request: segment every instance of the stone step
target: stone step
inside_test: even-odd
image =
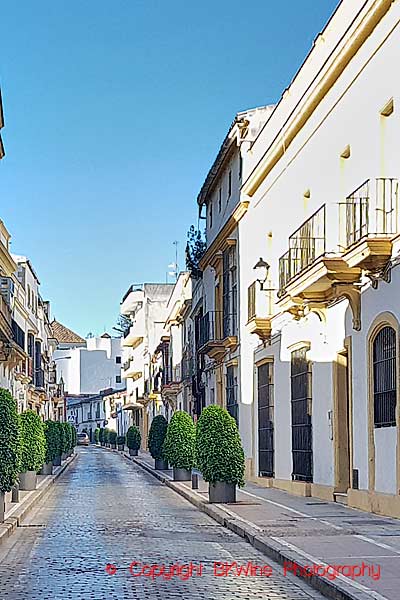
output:
[[[348,504],[348,497],[346,493],[340,493],[336,492],[338,493],[334,493],[334,501],[341,504],[346,505]]]

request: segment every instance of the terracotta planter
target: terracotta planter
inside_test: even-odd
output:
[[[20,490],[28,491],[32,491],[36,489],[37,481],[37,475],[35,471],[27,471],[19,474],[19,486]]]
[[[236,502],[236,484],[223,482],[216,482],[215,484],[209,483],[209,503],[232,503]]]
[[[59,466],[61,466],[61,456],[57,456],[53,461],[53,465],[54,467]]]
[[[167,470],[169,469],[168,462],[163,459],[155,459],[155,469],[158,470]]]
[[[138,456],[138,450],[136,449],[131,449],[130,447],[129,451],[129,455],[132,456]]]
[[[189,470],[182,468],[175,468],[174,466],[173,471],[173,480],[176,481],[190,481],[191,479],[191,470]]]
[[[43,475],[52,475],[53,473],[53,462],[49,462],[43,464],[40,474]]]

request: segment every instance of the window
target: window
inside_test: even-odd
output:
[[[213,219],[212,204],[210,204],[209,211],[209,228],[212,228],[213,223]]]
[[[228,177],[228,199],[230,198],[232,191],[232,172],[230,169]]]
[[[396,426],[396,398],[397,394],[396,373],[396,332],[391,326],[385,326],[377,334],[373,342],[373,387],[374,409],[374,425],[376,428]]]
[[[120,384],[121,382],[121,375],[117,375],[116,378],[116,384]]]
[[[224,338],[236,335],[236,330],[237,326],[236,322],[237,318],[237,280],[236,257],[236,246],[231,246],[223,252],[223,334]]]
[[[222,192],[221,188],[219,188],[218,197],[218,208],[219,212],[221,212],[222,196]]]
[[[307,358],[307,346],[291,352],[291,414],[292,436],[292,479],[302,481],[312,481],[313,467],[312,434],[312,378],[311,363]]]
[[[248,288],[248,321],[256,317],[256,282],[253,282]]]
[[[226,406],[227,410],[231,416],[235,419],[238,425],[238,412],[237,389],[237,377],[235,373],[235,366],[228,366],[226,373]]]
[[[116,364],[121,364],[121,356],[116,356]]]
[[[239,171],[238,169],[239,175],[239,180],[243,179],[242,178],[243,166],[243,159],[241,154],[239,154]]]

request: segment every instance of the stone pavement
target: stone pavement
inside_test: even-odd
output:
[[[381,573],[379,579],[375,580],[367,574],[353,579],[341,575],[329,583],[333,590],[320,585],[318,578],[310,578],[309,582],[333,597],[354,598],[368,598],[398,600],[400,596],[400,520],[380,516],[349,508],[343,505],[314,498],[293,496],[273,488],[264,488],[251,483],[237,493],[238,504],[222,505],[208,505],[207,483],[200,479],[198,491],[191,490],[191,482],[181,483],[171,483],[172,471],[159,471],[158,476],[166,479],[168,484],[204,510],[247,539],[270,556],[282,561],[287,558],[300,564],[359,565],[375,565],[375,574]],[[135,461],[152,470],[154,462],[147,453],[141,453]]]
[[[322,600],[322,595],[291,575],[284,577],[282,568],[235,534],[217,523],[135,464],[115,454],[95,447],[79,448],[77,459],[52,487],[44,502],[32,512],[22,526],[0,548],[0,600],[7,600],[108,600],[141,599],[162,600]],[[169,579],[140,576],[143,564],[171,566],[176,563],[185,564],[191,561],[197,566],[203,565],[203,574],[182,580],[177,573]],[[234,576],[218,577],[213,574],[214,561],[245,564],[250,561],[257,565],[271,565],[272,576]],[[133,561],[137,562],[130,573],[129,567]],[[146,574],[156,573],[147,569]]]
[[[29,512],[35,505],[43,499],[50,487],[65,470],[76,457],[75,454],[63,461],[62,465],[53,469],[53,475],[38,475],[37,480],[37,486],[36,490],[30,491],[20,491],[19,496],[19,502],[16,503],[12,502],[12,492],[6,493],[5,498],[5,515],[4,522],[0,524],[0,544],[4,542],[8,537],[14,533],[17,527],[21,526],[24,519]]]

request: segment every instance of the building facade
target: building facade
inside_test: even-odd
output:
[[[122,376],[126,383],[126,396],[124,404],[121,408],[126,416],[123,420],[123,434],[131,424],[137,425],[141,431],[143,448],[147,448],[147,438],[149,425],[154,415],[154,407],[157,402],[157,394],[149,388],[150,382],[154,381],[154,364],[152,360],[161,339],[167,314],[167,303],[172,292],[173,284],[165,284],[145,283],[131,286],[122,300],[120,310],[121,314],[130,320],[130,325],[122,339],[123,353],[123,365]]]
[[[400,123],[396,108],[400,91],[398,81],[390,76],[398,62],[400,4],[382,0],[363,2],[342,2],[322,33],[316,39],[312,50],[248,151],[241,192],[249,207],[239,224],[240,266],[241,403],[248,403],[249,421],[241,430],[244,439],[249,472],[257,481],[296,493],[345,502],[357,507],[393,515],[400,514],[400,471],[398,333],[399,310],[395,300],[398,294],[399,209],[398,198],[399,169],[396,146]],[[261,256],[267,273],[258,282],[254,267]]]

